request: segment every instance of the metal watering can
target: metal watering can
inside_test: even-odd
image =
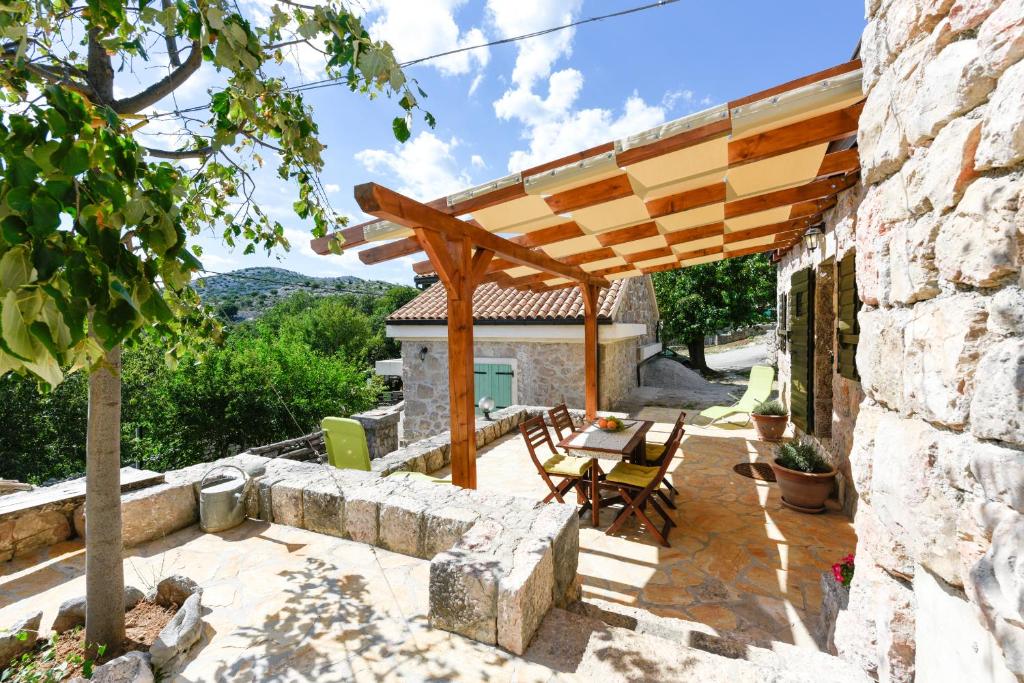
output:
[[[235,465],[221,465],[208,470],[200,482],[199,498],[200,528],[206,532],[218,532],[227,530],[237,526],[243,522],[246,516],[246,498],[251,486],[251,479],[245,471]],[[243,479],[231,478],[215,481],[207,485],[207,480],[212,473],[224,469],[233,469],[241,473]]]

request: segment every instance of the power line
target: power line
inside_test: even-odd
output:
[[[400,68],[404,68],[447,56],[474,50],[506,44],[541,36],[587,24],[640,12],[679,2],[679,0],[659,0],[659,1],[606,14],[584,18],[573,22],[528,33],[470,46],[458,48],[399,63]],[[298,85],[283,87],[283,91],[300,92],[334,86],[345,77],[333,77]],[[208,104],[151,115],[149,120],[199,111],[209,108]]]

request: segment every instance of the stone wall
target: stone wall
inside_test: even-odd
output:
[[[848,253],[856,248],[856,219],[863,192],[858,186],[839,195],[836,207],[825,213],[825,234],[818,247],[812,251],[799,243],[784,255],[777,268],[778,292],[788,293],[793,273],[806,268],[814,269],[816,283],[824,285],[817,287],[814,374],[815,402],[815,434],[805,436],[815,444],[837,470],[838,499],[845,512],[852,516],[856,508],[858,495],[853,483],[850,459],[856,422],[863,393],[859,382],[842,377],[838,372],[835,360],[838,353],[832,316],[838,309],[837,264]],[[789,343],[777,347],[778,386],[779,394],[786,405],[790,406],[791,372]],[[778,325],[784,325],[785,321],[780,318]]]
[[[404,404],[400,403],[383,407],[350,416],[363,427],[371,460],[380,458],[397,449],[399,445],[399,423]]]
[[[839,651],[887,681],[930,680],[1011,681],[1024,675],[1024,427],[1024,211],[1021,194],[1024,181],[1024,0],[869,0],[862,49],[867,97],[858,135],[865,194],[856,214],[857,281],[863,303],[857,362],[865,395],[857,420],[851,463],[860,499],[855,520],[858,538],[857,567],[848,610],[840,616],[835,637]]]
[[[512,401],[521,404],[551,406],[563,403],[571,407],[582,407],[585,401],[583,343],[477,341],[474,345],[475,358],[515,359],[516,391]],[[405,393],[404,436],[407,441],[421,440],[449,429],[449,417],[447,342],[412,340],[402,342],[403,379]],[[599,344],[599,388],[601,409],[607,409],[636,386],[636,353],[638,338]],[[423,361],[418,355],[424,346],[428,351]]]
[[[639,277],[628,278],[622,285],[623,290],[620,294],[617,306],[612,315],[614,321],[620,323],[638,323],[647,325],[647,333],[638,341],[642,345],[650,344],[657,341],[657,327],[660,317],[650,274]]]

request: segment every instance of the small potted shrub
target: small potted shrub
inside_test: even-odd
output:
[[[832,490],[836,472],[820,454],[809,443],[784,443],[776,449],[776,458],[770,464],[781,490],[783,503],[788,507],[802,512],[819,513],[825,510],[824,504]]]
[[[780,441],[788,423],[788,412],[778,399],[761,402],[755,407],[751,414],[759,439],[765,441]]]

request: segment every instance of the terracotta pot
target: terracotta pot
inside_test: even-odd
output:
[[[826,473],[807,473],[793,470],[783,467],[773,460],[770,464],[781,490],[783,503],[788,507],[802,512],[813,513],[819,513],[825,510],[824,504],[832,490],[836,473],[834,469]]]
[[[757,433],[760,440],[767,441],[776,442],[781,440],[788,423],[788,416],[785,415],[781,416],[751,414]]]

